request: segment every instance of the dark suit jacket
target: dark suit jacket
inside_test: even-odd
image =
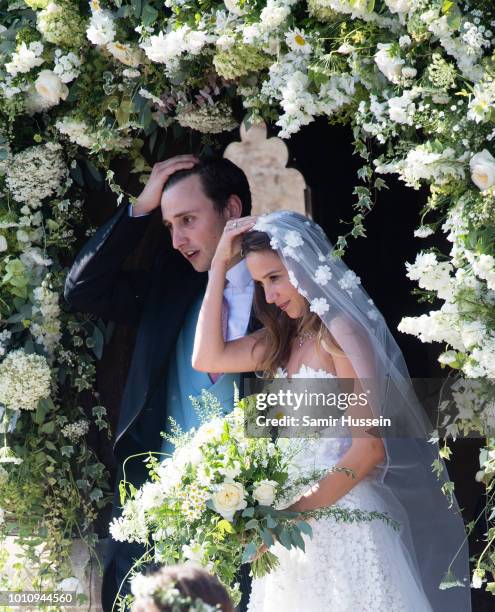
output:
[[[122,476],[122,465],[126,457],[139,452],[160,451],[162,442],[160,435],[166,421],[166,408],[161,401],[154,401],[156,390],[165,383],[169,360],[189,306],[207,284],[207,273],[197,273],[181,254],[170,248],[158,254],[151,269],[135,271],[123,270],[124,261],[139,245],[150,223],[150,216],[129,218],[127,202],[123,203],[113,217],[99,229],[80,251],[66,279],[64,298],[74,310],[92,313],[104,319],[137,326],[136,342],[122,401],[115,441],[113,449],[118,468],[112,516],[118,516],[120,504],[118,486]],[[109,611],[118,588],[115,582],[115,556],[122,553],[125,546],[111,539],[105,561],[102,597],[104,610]],[[144,483],[148,476],[144,461],[140,458],[126,463],[126,478],[137,487]],[[139,547],[134,547],[134,554],[139,555]],[[252,318],[250,328],[257,327]]]

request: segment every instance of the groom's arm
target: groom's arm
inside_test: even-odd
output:
[[[124,262],[140,243],[149,226],[151,215],[132,217],[126,199],[114,215],[102,226],[84,246],[78,254],[66,279],[64,294],[65,299],[74,310],[91,313],[108,320],[129,324],[137,324],[145,297],[149,286],[149,272],[142,270],[123,270]]]
[[[159,207],[164,186],[170,176],[175,172],[192,168],[198,160],[194,155],[181,155],[154,164],[151,175],[132,209],[126,200],[117,212],[88,242],[79,253],[66,280],[64,296],[71,307],[76,310],[92,313],[105,319],[134,325],[138,322],[144,301],[150,286],[151,274],[140,270],[136,271],[122,270],[124,261],[142,240],[150,221],[150,213]]]

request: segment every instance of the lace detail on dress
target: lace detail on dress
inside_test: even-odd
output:
[[[298,372],[293,374],[292,374],[291,378],[334,378],[337,376],[322,369],[316,370],[309,366],[302,364]],[[285,368],[279,367],[276,372],[274,378],[285,378],[288,376],[287,372]]]
[[[253,580],[248,612],[275,612],[279,610],[286,612],[402,612],[433,612],[413,577],[398,533],[379,520],[366,523],[339,523],[330,517],[318,520],[310,519],[314,537],[303,536],[306,550],[294,549],[288,550],[277,542],[271,550],[279,557],[280,565],[274,572],[262,578]],[[309,438],[295,459],[294,474],[319,467],[330,469],[350,446],[351,438]],[[351,509],[385,512],[382,500],[375,494],[371,479],[363,479],[338,501],[339,506]],[[332,373],[302,365],[294,378],[336,378]],[[279,368],[275,377],[287,377],[286,369]],[[287,507],[290,502],[277,507]]]

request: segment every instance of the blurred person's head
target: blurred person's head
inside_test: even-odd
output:
[[[251,211],[251,194],[246,176],[242,170],[228,159],[216,159],[202,160],[191,168],[186,170],[180,170],[171,175],[165,184],[161,200],[161,207],[163,222],[170,232],[173,246],[188,260],[196,271],[205,272],[209,267],[227,220],[249,215]]]
[[[139,574],[132,579],[131,590],[135,598],[131,612],[172,612],[185,611],[205,612],[216,610],[223,612],[233,612],[234,608],[226,590],[219,580],[198,565],[187,563],[183,565],[171,566],[164,566],[145,575]]]

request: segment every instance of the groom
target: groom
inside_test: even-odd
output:
[[[214,393],[227,411],[232,408],[233,382],[231,375],[198,373],[192,369],[191,359],[195,327],[211,261],[227,221],[249,215],[251,210],[251,195],[247,180],[242,170],[227,159],[201,161],[193,155],[182,155],[155,164],[147,184],[134,205],[123,204],[108,222],[103,225],[80,251],[66,279],[65,298],[73,309],[94,314],[106,320],[138,326],[133,356],[124,392],[113,450],[118,467],[112,514],[112,518],[120,515],[119,483],[123,476],[123,462],[129,455],[149,451],[170,450],[158,434],[166,428],[170,415],[186,430],[197,424],[189,395],[199,395],[203,387]],[[225,337],[229,340],[245,335],[256,326],[251,310],[254,285],[244,262],[233,261],[228,273],[224,296]],[[125,577],[132,564],[145,551],[141,545],[115,541],[110,537],[102,589],[102,604],[105,612],[109,612],[120,586],[123,581],[122,596],[129,592],[129,584]],[[124,267],[125,260],[140,244],[150,223],[151,213],[159,207],[170,241],[169,246],[157,253],[151,270],[129,270]],[[148,478],[142,456],[125,463],[126,480],[138,488]],[[250,589],[247,566],[243,566],[240,579],[243,596],[240,609],[245,609]]]

